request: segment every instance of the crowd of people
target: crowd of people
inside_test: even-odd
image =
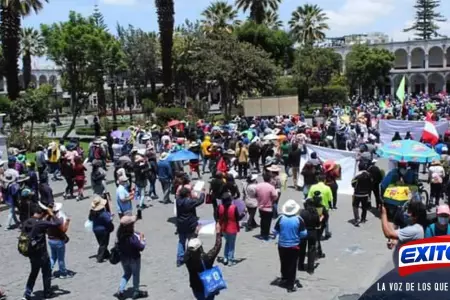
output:
[[[306,144],[310,143],[358,152],[357,166],[358,171],[352,181],[354,191],[352,203],[354,217],[353,224],[358,227],[366,222],[368,210],[373,207],[381,213],[382,228],[390,248],[418,238],[447,234],[450,212],[448,205],[441,202],[448,178],[448,146],[441,147],[442,161],[432,161],[429,167],[431,195],[437,208],[437,220],[432,224],[426,223],[426,204],[414,202],[402,209],[386,209],[382,197],[385,189],[394,182],[417,183],[419,171],[418,165],[401,162],[386,174],[377,166],[376,151],[380,140],[373,122],[372,105],[361,105],[349,115],[348,123],[343,116],[345,109],[325,106],[324,113],[329,115],[329,120],[320,124],[313,120],[312,127],[306,124],[303,116],[279,116],[272,118],[235,118],[233,122],[213,124],[200,120],[196,123],[174,122],[164,128],[154,125],[131,127],[123,133],[115,128],[105,137],[98,137],[90,143],[86,154],[76,139],[55,141],[46,146],[40,145],[35,155],[35,161],[27,161],[25,152],[14,148],[8,149],[8,160],[0,163],[0,175],[3,183],[2,198],[9,208],[5,231],[20,228],[19,251],[30,260],[31,270],[22,299],[31,299],[38,272],[42,269],[45,299],[54,296],[51,286],[52,271],[58,262],[58,278],[65,278],[73,276],[65,264],[65,248],[70,236],[70,219],[62,211],[63,203],[55,201],[49,178],[54,181],[64,180],[66,184],[63,198],[82,200],[85,196],[84,187],[89,178],[93,192],[93,197],[86,227],[90,228],[98,243],[97,262],[121,263],[124,272],[115,295],[119,299],[125,299],[124,290],[133,275],[133,299],[148,297],[148,292],[140,290],[141,253],[146,247],[145,234],[135,231],[134,224],[144,217],[143,212],[153,200],[158,199],[165,204],[174,204],[176,211],[176,232],[178,239],[175,264],[188,268],[190,286],[196,299],[214,299],[220,290],[211,291],[206,288],[201,273],[212,269],[224,242],[222,264],[231,267],[238,263],[235,253],[238,233],[243,229],[249,233],[259,227],[259,239],[264,242],[277,238],[281,277],[278,284],[293,293],[301,286],[296,276],[297,270],[314,274],[317,260],[326,258],[321,244],[333,236],[330,227],[330,211],[338,209],[338,182],[341,176],[340,166],[335,162],[321,159],[315,152],[307,153]],[[197,207],[207,204],[211,205],[211,215],[215,222],[216,241],[212,250],[204,251],[199,233],[202,227],[196,212]],[[288,200],[278,207],[281,195],[286,190],[291,177],[293,190],[298,191],[298,198]],[[188,151],[193,155],[186,160],[187,166],[171,157],[181,151]],[[211,177],[209,185],[195,190],[196,183],[202,180],[206,173]],[[107,192],[107,182],[110,178],[116,184],[115,198]],[[109,167],[114,167],[114,179],[107,176]],[[115,229],[113,214],[119,217],[119,226]],[[111,249],[110,238],[114,232],[116,241]],[[159,180],[162,193],[157,193],[156,185]],[[298,185],[300,174],[303,178],[303,186]],[[339,137],[339,131],[347,131],[346,135]],[[300,163],[302,158],[306,160],[301,170]]]

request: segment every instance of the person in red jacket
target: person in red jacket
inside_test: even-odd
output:
[[[74,174],[75,182],[78,188],[78,192],[77,201],[81,201],[84,197],[83,192],[84,194],[84,188],[86,176],[85,175],[85,171],[87,170],[83,164],[82,158],[78,156],[78,157],[75,158],[75,164],[73,168],[74,172]]]
[[[235,249],[235,245],[237,234],[239,231],[239,221],[243,216],[239,215],[238,209],[232,202],[232,197],[230,193],[226,192],[221,196],[222,204],[218,208],[218,215],[219,223],[221,227],[221,231],[225,240],[224,257],[223,264],[232,266],[236,264],[234,257]]]
[[[234,151],[230,149],[228,150],[220,156],[219,160],[218,158],[216,169],[224,174],[227,174],[229,171],[229,161],[230,161],[229,157],[235,155],[235,151]]]

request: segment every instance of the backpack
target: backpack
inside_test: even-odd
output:
[[[102,147],[95,147],[94,152],[94,158],[98,160],[101,160],[103,156],[103,152],[101,148]]]
[[[23,225],[23,226],[22,230],[18,239],[18,252],[24,256],[26,257],[30,257],[30,254],[36,250],[37,249],[36,244],[37,244],[35,239],[34,241],[34,237],[33,235],[34,231],[34,227],[38,220],[31,218],[30,217]]]

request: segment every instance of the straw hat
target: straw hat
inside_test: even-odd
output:
[[[435,159],[435,161],[434,159],[431,163],[431,166],[441,166],[442,165],[440,161],[440,160]]]
[[[273,165],[267,168],[267,170],[271,172],[279,172],[280,170],[280,169],[277,165]]]
[[[108,200],[101,198],[103,197],[97,196],[93,199],[93,200],[91,204],[91,209],[94,211],[99,211],[104,208],[105,208],[107,201]]]
[[[151,127],[152,130],[156,129],[157,127],[156,123],[155,125],[154,123]]]
[[[63,205],[62,203],[56,202],[55,202],[53,207],[53,211],[56,212],[60,211],[62,209]]]
[[[30,177],[23,174],[21,174],[17,180],[18,183],[24,182],[30,179]]]
[[[282,214],[286,215],[287,216],[292,216],[297,215],[301,208],[300,206],[295,200],[289,199],[283,205],[281,211],[282,209]]]
[[[120,220],[120,224],[123,225],[129,225],[133,224],[137,221],[137,217],[135,216],[128,216],[127,215],[123,216]]]
[[[235,151],[231,149],[228,149],[225,153],[225,154],[230,155],[235,155]]]
[[[17,178],[11,173],[5,173],[5,176],[3,178],[3,182],[8,183],[10,183],[16,181]]]
[[[168,158],[168,153],[167,152],[163,152],[162,154],[161,152],[160,159],[160,160],[164,160]]]

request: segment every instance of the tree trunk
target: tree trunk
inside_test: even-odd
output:
[[[150,81],[151,89],[151,93],[154,94],[156,93],[156,82],[154,78],[153,77]]]
[[[97,101],[98,115],[101,117],[106,115],[106,99],[103,80],[101,80],[98,82],[97,91]]]
[[[164,88],[164,99],[166,103],[173,103],[173,95],[172,84],[173,80],[172,71],[172,54],[173,40],[174,18],[174,0],[156,0],[156,6],[158,14],[158,21],[160,33],[160,38],[162,57],[162,73]]]
[[[22,58],[23,68],[23,81],[24,87],[23,85],[24,90],[28,89],[29,85],[31,81],[31,76],[32,68],[31,63],[32,65],[31,57],[30,53],[26,53]]]
[[[34,150],[32,149],[31,148],[32,144],[33,146],[33,135],[34,125],[34,121],[32,118],[31,122],[30,131],[30,146],[29,144],[30,149],[28,150]]]
[[[69,127],[64,134],[62,138],[63,140],[67,139],[71,132],[75,127],[77,118],[80,110],[79,108],[77,96],[74,85],[72,85],[71,88],[71,103],[72,119]]]
[[[1,12],[1,30],[2,47],[5,64],[7,87],[8,96],[10,100],[14,100],[18,98],[20,93],[20,89],[18,75],[18,62],[20,47],[20,33],[21,19],[20,14],[11,10],[7,7],[3,6]]]

